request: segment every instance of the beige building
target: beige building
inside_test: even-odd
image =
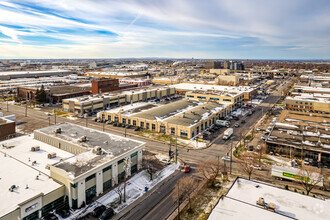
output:
[[[63,106],[64,111],[72,112],[78,114],[82,114],[88,112],[93,112],[97,110],[101,110],[127,104],[151,100],[156,99],[160,99],[172,96],[176,93],[174,88],[167,87],[161,86],[163,87],[154,87],[142,89],[141,88],[132,90],[122,91],[116,91],[112,92],[93,95],[79,97],[67,99],[62,100]]]
[[[130,176],[142,168],[142,153],[145,143],[68,123],[63,123],[36,130],[32,135],[22,136],[1,142],[0,159],[1,166],[0,171],[1,178],[0,185],[0,194],[5,202],[0,203],[0,220],[23,219],[27,220],[44,218],[55,209],[60,209],[67,205],[74,209],[79,208],[84,204],[88,204],[96,198],[109,190],[121,181],[126,176]]]
[[[173,102],[169,104],[157,106],[155,104],[147,103],[141,103],[134,105],[129,105],[124,108],[119,108],[106,111],[100,112],[98,117],[103,119],[131,125],[145,129],[170,135],[174,135],[190,139],[197,135],[214,124],[216,120],[227,115],[231,111],[232,105],[221,104],[217,102],[202,102],[185,99],[179,101]]]
[[[241,77],[234,75],[222,75],[218,76],[215,80],[215,83],[218,85],[230,85],[234,86],[238,85],[240,81],[239,78]]]
[[[233,71],[229,69],[210,69],[210,73],[212,74],[221,75],[228,75],[232,73],[233,73]]]
[[[287,97],[285,100],[286,109],[291,110],[307,112],[326,113],[330,113],[330,99],[328,95],[324,95],[329,98],[327,98],[315,97],[315,95],[302,93],[298,96],[292,97]],[[319,94],[319,96],[324,96],[320,94]]]

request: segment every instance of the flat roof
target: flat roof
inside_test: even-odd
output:
[[[119,107],[104,111],[104,112],[109,113],[120,113],[125,115],[129,115],[137,113],[157,106],[160,106],[154,103],[142,102],[138,102],[136,103],[135,103]]]
[[[28,134],[30,135],[26,135],[14,138],[4,141],[0,142],[0,151],[7,154],[24,163],[50,176],[50,170],[46,168],[47,165],[51,165],[56,163],[63,159],[68,158],[74,156],[74,154],[65,151],[42,142],[35,139],[33,134]],[[35,146],[39,146],[41,150],[32,152],[30,148]],[[48,153],[56,153],[56,158],[48,159]],[[36,162],[33,166],[32,164],[35,160]]]
[[[70,72],[74,72],[70,70],[46,70],[44,71],[14,71],[0,72],[0,75],[16,75],[33,74],[40,74],[55,73]]]
[[[253,181],[241,178],[237,178],[225,197],[226,201],[221,199],[210,215],[211,219],[239,219],[243,214],[247,214],[243,219],[259,219],[261,214],[263,219],[280,219],[286,217],[297,219],[330,219],[330,200],[324,200],[300,194],[300,193],[290,191],[282,189],[260,182]],[[269,211],[256,204],[256,202],[260,197],[263,198],[266,203],[275,203],[275,212]],[[268,218],[263,216],[270,216]]]
[[[0,125],[11,123],[15,122],[14,121],[7,119],[4,117],[0,117]]]
[[[184,113],[184,117],[183,118],[183,113],[179,114],[177,114],[165,120],[167,122],[171,124],[175,124],[185,126],[192,126],[199,122],[201,120],[207,119],[211,114],[217,113],[223,109],[227,107],[227,105],[214,102],[207,102],[190,109],[185,111]]]
[[[93,168],[97,167],[103,164],[132,150],[138,149],[146,144],[146,143],[135,140],[100,131],[93,129],[88,128],[73,124],[66,123],[59,124],[36,130],[49,136],[54,138],[58,138],[62,140],[67,141],[76,145],[86,148],[86,152],[81,153],[70,158],[65,159],[62,161],[54,165],[55,166],[66,171],[66,172],[70,173],[71,177],[74,178],[88,171]],[[91,151],[96,147],[101,147],[103,151],[103,154],[97,155]],[[87,138],[87,142],[80,142],[80,137],[84,136]],[[58,128],[61,128],[61,133],[57,134],[53,131]]]
[[[272,143],[281,145],[294,146],[297,148],[301,148],[302,143],[304,149],[308,149],[310,150],[330,153],[330,130],[327,129],[330,127],[330,118],[329,114],[308,113],[295,111],[283,110],[270,134],[266,140],[268,143]]]
[[[42,193],[47,194],[61,187],[63,187],[47,175],[41,173],[37,170],[15,159],[10,156],[0,152],[0,196],[3,202],[0,203],[0,217],[1,217],[19,208],[18,204],[22,203]],[[9,191],[9,188],[13,185],[17,186],[16,187],[13,192]],[[39,176],[37,181],[36,176]],[[26,185],[28,187],[26,190]]]
[[[314,96],[314,94],[312,94],[300,93],[299,95],[292,97],[286,97],[286,100],[295,100],[308,101],[315,102],[326,103],[330,103],[330,98],[325,98]]]
[[[169,118],[170,117],[196,107],[197,105],[201,105],[202,103],[198,101],[188,100],[189,99],[184,99],[182,100],[176,101],[162,106],[156,107],[146,111],[139,113],[133,115],[134,117],[147,119],[148,120],[152,120],[163,121]]]
[[[256,88],[248,86],[237,86],[239,87],[231,86],[227,86],[211,85],[199,84],[185,83],[181,83],[179,84],[171,85],[170,87],[187,91],[192,90],[190,91],[197,90],[215,90],[229,92],[251,92],[255,90]]]

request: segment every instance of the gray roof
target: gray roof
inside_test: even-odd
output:
[[[198,106],[185,112],[183,118],[183,114],[180,114],[170,118],[166,120],[165,121],[171,124],[175,124],[183,126],[189,126],[193,125],[197,123],[202,119],[206,119],[210,115],[217,112],[226,107],[226,105],[214,102],[208,102],[206,103]]]
[[[182,110],[183,110],[190,106],[196,106],[198,105],[198,101],[190,101],[186,99],[184,99],[179,101],[178,101],[162,106],[150,109],[151,110],[140,112],[142,113],[135,114],[134,117],[143,118],[143,119],[152,120],[156,120],[156,118],[164,119],[173,115],[176,114]]]

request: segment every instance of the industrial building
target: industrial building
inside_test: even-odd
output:
[[[115,72],[91,72],[85,73],[85,75],[90,77],[94,77],[115,78],[126,78],[128,77],[133,78],[137,78],[144,77],[148,75],[148,72],[146,71],[117,71]]]
[[[97,110],[102,110],[132,103],[151,100],[153,99],[169,97],[175,95],[175,89],[168,87],[153,87],[149,88],[140,89],[135,89],[124,91],[115,91],[107,93],[98,94],[98,95],[83,96],[75,98],[65,99],[63,101],[63,110],[65,111],[72,112],[78,114],[82,114],[88,112],[93,112]]]
[[[293,97],[286,97],[285,102],[286,109],[291,110],[306,112],[326,113],[330,113],[330,94],[323,94],[317,93],[319,94],[312,94],[302,93],[298,95]]]
[[[182,83],[178,84],[172,85],[169,87],[175,88],[178,94],[184,94],[187,92],[196,91],[194,90],[204,91],[208,91],[208,90],[212,91],[227,92],[227,93],[234,92],[238,93],[243,92],[244,96],[244,101],[249,101],[253,99],[253,97],[257,95],[257,88],[252,87],[248,86],[240,86],[236,87],[232,86],[223,86],[213,85],[193,84],[186,83]]]
[[[247,220],[264,219],[323,219],[325,220],[330,218],[330,212],[326,211],[330,209],[330,201],[303,195],[301,193],[285,190],[269,184],[257,181],[249,180],[242,178],[237,178],[225,196],[220,198],[218,202],[208,217],[208,220],[229,219],[243,219]]]
[[[125,177],[131,175],[142,168],[142,150],[145,146],[145,143],[68,123],[63,123],[37,130],[33,134],[22,136],[1,142],[0,157],[1,166],[0,171],[1,178],[0,185],[0,194],[5,202],[0,203],[0,219],[6,220],[17,219],[39,219],[55,209],[60,208],[66,203],[73,208],[78,208],[83,204],[88,204],[94,197],[98,196],[115,185]]]
[[[267,148],[268,152],[278,153],[282,155],[286,155],[290,157],[305,158],[309,158],[312,160],[325,164],[330,165],[330,118],[328,114],[323,114],[302,112],[283,110],[277,121],[271,131],[266,140]]]
[[[202,132],[214,124],[217,119],[224,117],[231,111],[231,105],[221,104],[217,102],[202,102],[186,99],[163,105],[156,105],[152,103],[138,103],[134,105],[129,105],[105,111],[99,113],[98,117],[107,120],[113,121],[138,127],[148,130],[190,139]]]
[[[19,78],[27,78],[36,77],[55,76],[66,76],[75,72],[71,71],[72,70],[48,70],[46,71],[20,71],[18,72],[14,71],[4,72],[0,72],[0,80],[7,80]]]

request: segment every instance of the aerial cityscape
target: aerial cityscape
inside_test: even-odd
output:
[[[306,0],[277,1],[241,0],[157,0],[153,1],[133,0],[122,1],[110,0],[99,1],[85,0],[2,0],[0,4],[0,196],[0,220],[107,220],[141,220],[302,219],[330,219],[330,2]]]

